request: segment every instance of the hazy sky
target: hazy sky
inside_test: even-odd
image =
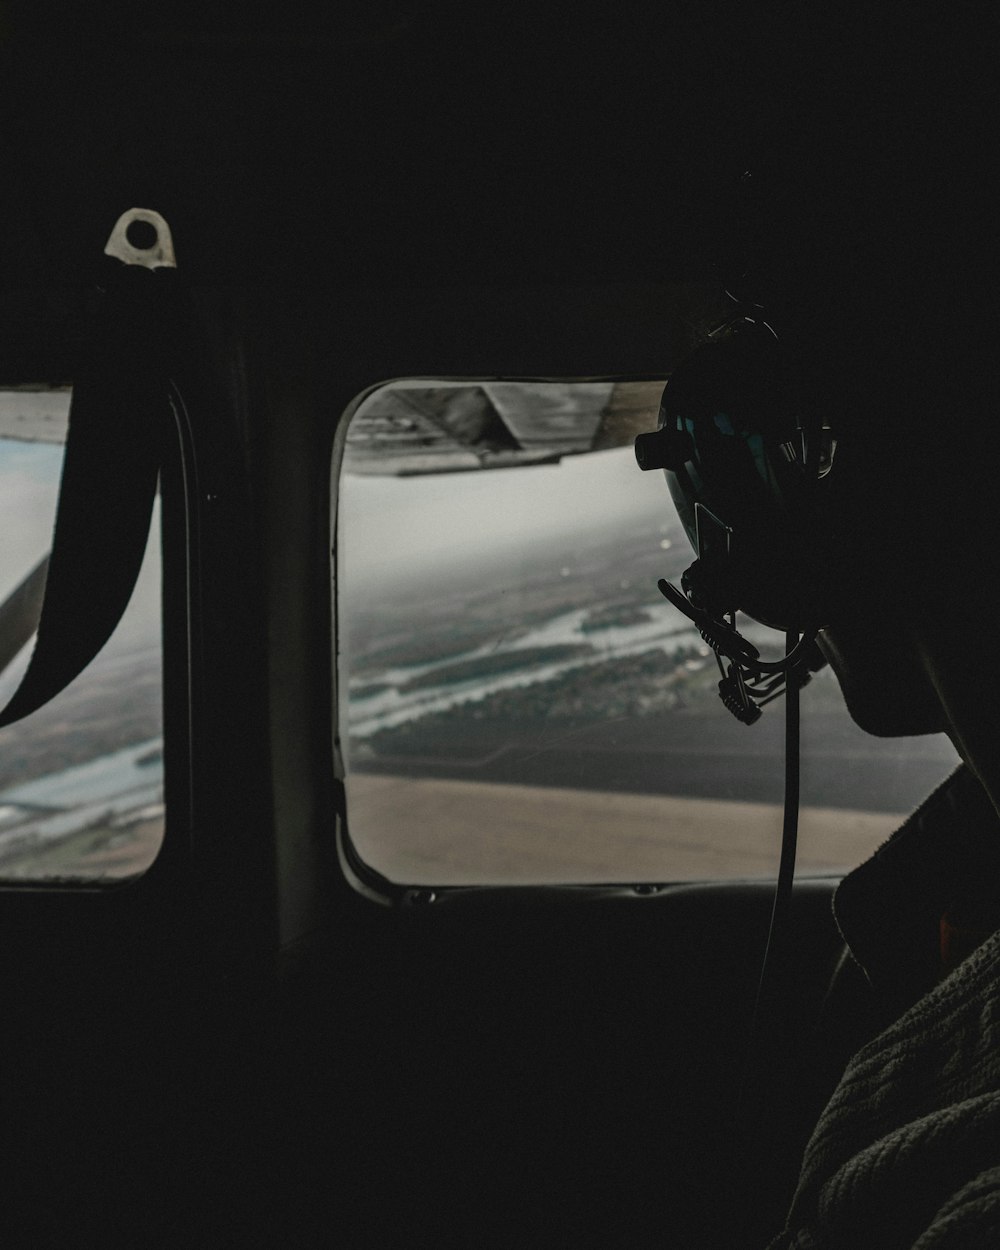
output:
[[[551,541],[567,544],[578,536],[637,525],[645,529],[661,527],[675,541],[684,541],[661,473],[640,473],[630,447],[566,457],[557,465],[400,478],[344,475],[341,485],[341,552],[354,587],[429,572],[448,564],[468,566],[477,559]],[[61,444],[0,439],[0,603],[50,548],[63,452]],[[133,601],[111,644],[116,650],[155,643],[160,629],[159,511],[157,507],[146,559]],[[13,665],[2,685],[8,687],[14,678]],[[27,648],[17,666],[27,662]]]
[[[340,546],[346,574],[354,585],[401,575],[416,568],[430,569],[448,563],[467,564],[485,550],[499,552],[603,529],[660,526],[675,540],[683,534],[661,472],[643,473],[637,467],[631,447],[565,457],[559,464],[402,478],[344,475],[341,483]]]

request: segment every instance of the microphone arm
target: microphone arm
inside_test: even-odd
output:
[[[790,686],[800,690],[811,678],[809,658],[816,636],[816,629],[807,630],[792,644],[793,635],[786,635],[787,653],[781,661],[761,660],[759,650],[739,633],[735,626],[733,611],[717,615],[693,603],[688,595],[663,578],[656,583],[662,595],[694,624],[702,638],[715,652],[721,675],[718,687],[720,698],[729,711],[744,724],[752,724],[759,720],[765,704],[785,693]]]

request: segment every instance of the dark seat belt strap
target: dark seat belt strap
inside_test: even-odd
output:
[[[51,552],[45,569],[36,569],[22,585],[27,599],[36,602],[43,576],[44,588],[35,647],[21,683],[0,714],[0,727],[29,715],[65,688],[90,662],[110,638],[130,600],[144,556],[170,413],[168,393],[176,330],[174,317],[175,275],[169,231],[160,217],[145,210],[133,210],[119,221],[109,241],[104,277],[95,305],[88,347],[74,382]],[[126,241],[127,220],[154,221],[156,244],[140,251]]]

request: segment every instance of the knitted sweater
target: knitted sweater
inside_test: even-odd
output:
[[[861,1048],[848,1064],[806,1148],[799,1182],[784,1230],[768,1250],[974,1250],[1000,1246],[1000,935],[997,902],[1000,897],[1000,834],[996,814],[972,775],[961,767],[869,862],[844,879],[835,897],[834,912],[850,951],[883,1001],[912,1002],[891,1025]]]

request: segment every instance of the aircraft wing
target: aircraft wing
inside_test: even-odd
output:
[[[68,419],[69,399],[69,388],[51,389],[6,388],[0,391],[0,438],[26,442],[65,443]]]
[[[642,381],[531,382],[507,381],[456,382],[407,380],[382,387],[361,404],[348,429],[343,470],[360,475],[403,476],[555,463],[564,456],[629,445],[637,434],[655,427],[663,379]]]
[[[40,616],[48,570],[49,556],[47,553],[22,580],[0,605],[0,675],[4,672],[9,664],[29,640],[37,627]]]
[[[68,427],[69,388],[6,388],[0,389],[0,439],[21,442],[64,444]],[[9,664],[29,640],[37,627],[47,576],[49,556],[45,555],[0,604],[0,675],[4,672]]]

